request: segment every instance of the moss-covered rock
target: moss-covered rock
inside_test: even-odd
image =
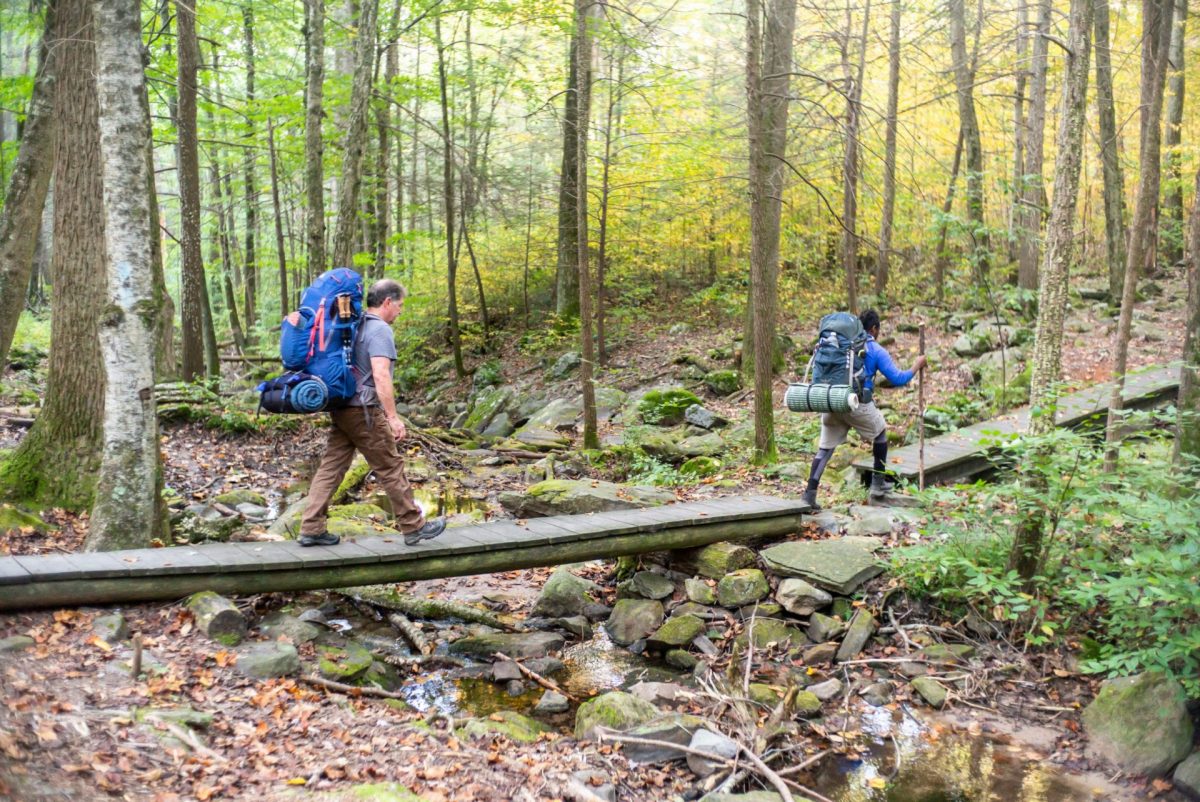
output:
[[[744,568],[730,573],[720,579],[717,586],[717,596],[718,602],[721,606],[731,608],[741,607],[759,600],[767,596],[770,592],[770,588],[765,576],[761,570],[754,568]]]
[[[478,433],[483,432],[498,415],[503,412],[512,401],[515,393],[510,386],[499,386],[489,387],[481,392],[467,417],[463,427]]]
[[[351,682],[365,674],[371,667],[375,659],[368,650],[356,641],[340,638],[331,638],[326,642],[317,644],[316,651],[318,659],[318,672],[325,678],[340,682]]]
[[[648,647],[663,651],[685,646],[705,631],[705,624],[703,620],[693,615],[684,615],[670,617],[664,624],[647,639]]]
[[[361,521],[386,522],[390,517],[389,513],[377,505],[368,503],[353,503],[330,507],[328,513],[328,519],[341,519]]]
[[[587,607],[596,601],[597,584],[576,576],[563,566],[554,571],[545,583],[533,607],[532,614],[536,617],[561,618],[582,615]]]
[[[1128,772],[1160,777],[1188,754],[1192,746],[1193,724],[1187,710],[1187,698],[1183,687],[1175,680],[1157,672],[1148,672],[1133,676],[1116,678],[1104,682],[1096,698],[1083,712],[1082,716],[1090,745],[1107,758]]]
[[[513,711],[504,710],[496,712],[485,718],[470,718],[457,731],[460,737],[473,738],[501,735],[518,742],[533,742],[543,733],[553,732],[552,728],[533,719]]]
[[[718,396],[727,396],[741,389],[741,377],[738,371],[726,369],[710,371],[704,378],[705,386]]]
[[[257,506],[267,506],[267,500],[263,494],[247,489],[241,488],[221,493],[213,499],[216,502],[232,507],[245,503],[253,504]]]
[[[664,611],[662,603],[654,600],[638,599],[622,599],[617,601],[607,622],[606,628],[614,642],[623,645],[628,645],[655,632],[663,621]]]
[[[754,565],[757,558],[752,550],[743,545],[729,542],[719,542],[697,549],[682,550],[673,553],[673,559],[679,569],[685,572],[719,580],[728,573]]]
[[[644,422],[664,426],[675,426],[683,421],[687,408],[694,404],[700,403],[700,399],[692,392],[681,387],[676,387],[662,390],[652,390],[645,394],[638,403],[637,410]]]
[[[589,739],[595,736],[596,728],[602,728],[623,731],[652,720],[661,714],[654,705],[622,691],[612,691],[596,697],[581,704],[576,713],[574,733],[577,739]]]
[[[544,657],[551,653],[562,649],[565,644],[565,639],[561,634],[548,632],[529,632],[527,633],[495,633],[476,635],[460,639],[451,644],[449,648],[450,653],[481,659],[491,659],[495,653],[500,652],[513,659]]]
[[[706,582],[702,579],[696,578],[690,578],[685,580],[685,592],[689,601],[702,605],[712,605],[717,603],[715,590]]]
[[[0,532],[5,532],[24,529],[28,531],[33,530],[43,530],[47,527],[38,515],[8,503],[2,503],[0,507]]]
[[[766,618],[754,618],[746,623],[745,627],[735,640],[735,645],[744,648],[752,636],[755,650],[765,649],[773,644],[779,647],[788,648],[795,648],[805,645],[807,641],[803,632],[780,619]]]
[[[718,473],[722,467],[722,462],[714,456],[696,456],[685,461],[679,468],[679,472],[683,475],[695,478],[704,478]]]
[[[500,501],[503,506],[515,515],[522,517],[546,515],[577,514],[654,506],[674,501],[675,497],[672,492],[656,488],[616,484],[602,481],[553,479],[537,483],[527,488],[524,494],[508,493],[501,494]]]

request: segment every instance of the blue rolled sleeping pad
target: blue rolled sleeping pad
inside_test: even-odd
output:
[[[287,372],[278,377],[262,382],[257,388],[260,394],[260,407],[270,412],[288,414],[307,414],[322,411],[329,402],[329,391],[324,381],[318,377],[304,372]]]

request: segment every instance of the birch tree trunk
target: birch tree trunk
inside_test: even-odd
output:
[[[1020,213],[1018,221],[1018,287],[1035,290],[1038,286],[1038,269],[1042,223],[1045,215],[1046,201],[1043,172],[1044,158],[1045,121],[1047,104],[1048,40],[1052,7],[1051,0],[1038,0],[1036,26],[1033,38],[1029,92],[1030,98],[1026,129],[1024,173],[1020,182],[1021,192]]]
[[[578,32],[574,32],[570,40],[568,86],[565,94],[563,118],[563,150],[558,198],[558,225],[556,295],[556,313],[559,317],[579,314],[578,268],[577,261],[579,223],[576,216],[578,211],[577,194],[578,167],[576,161],[578,154],[578,86],[591,77],[578,75]]]
[[[441,31],[440,17],[435,17],[435,28],[443,146],[443,184],[445,221],[444,221],[447,256],[448,317],[451,345],[457,377],[462,378],[466,373],[462,354],[457,297],[457,256],[455,244],[455,206],[453,138],[451,134],[444,47]]]
[[[1194,202],[1189,222],[1187,262],[1188,276],[1188,298],[1186,318],[1186,332],[1182,358],[1183,363],[1177,403],[1178,418],[1174,460],[1177,465],[1181,464],[1186,456],[1191,462],[1191,470],[1200,470],[1200,203]],[[1196,193],[1200,193],[1200,169],[1195,178]],[[1194,194],[1194,198],[1200,198],[1200,194]]]
[[[1168,54],[1168,92],[1164,137],[1165,187],[1160,235],[1162,256],[1166,264],[1172,265],[1182,261],[1184,254],[1183,188],[1181,143],[1185,93],[1185,41],[1188,0],[1175,0],[1171,36]]]
[[[1032,362],[1030,434],[1045,435],[1053,430],[1061,368],[1063,324],[1068,305],[1068,277],[1073,245],[1075,215],[1082,158],[1083,133],[1086,126],[1086,101],[1093,8],[1093,0],[1072,0],[1068,39],[1067,70],[1060,110],[1052,207],[1048,223],[1045,256],[1040,278],[1038,316]],[[1037,574],[1043,552],[1044,514],[1034,510],[1019,525],[1008,565],[1027,581]],[[1039,491],[1046,492],[1044,480],[1035,475]]]
[[[973,95],[974,70],[967,54],[964,0],[949,0],[951,49],[965,160],[967,217],[972,229],[970,233],[972,241],[972,263],[981,276],[987,273],[987,254],[988,242],[984,218],[983,171],[983,156],[980,130]]]
[[[773,352],[775,340],[781,202],[783,195],[790,80],[796,0],[767,0],[764,31],[764,8],[759,0],[747,0],[747,101],[750,179],[751,271],[754,366],[755,463],[768,464],[776,460],[773,413]]]
[[[305,0],[306,56],[305,177],[307,208],[306,222],[307,270],[310,279],[326,270],[325,239],[323,148],[322,132],[324,57],[324,0]]]
[[[97,0],[94,6],[96,17],[97,92],[99,99],[99,144],[103,171],[108,301],[99,330],[107,375],[104,414],[104,448],[89,532],[84,548],[89,551],[147,547],[160,533],[164,519],[161,498],[162,477],[154,387],[155,345],[161,302],[155,295],[151,254],[151,217],[147,194],[147,154],[151,141],[142,105],[145,94],[142,61],[130,55],[141,52],[141,8],[139,0]]]
[[[1122,166],[1119,157],[1111,61],[1112,57],[1109,33],[1110,0],[1096,0],[1094,27],[1094,47],[1096,59],[1096,100],[1100,139],[1100,157],[1102,162],[1107,268],[1110,302],[1115,304],[1122,294],[1126,254],[1125,204]]]
[[[334,261],[337,266],[352,267],[359,221],[359,196],[361,192],[363,152],[366,139],[369,107],[374,71],[378,0],[362,0],[359,9],[354,58],[354,71],[350,106],[343,148],[344,154],[342,176],[339,186],[337,226],[334,241]]]
[[[104,229],[95,75],[96,71],[91,0],[59,0],[55,8],[56,33],[52,47],[57,69],[54,111],[58,136],[54,175],[54,232],[50,271],[54,289],[51,301],[52,334],[43,407],[34,425],[0,470],[0,484],[5,495],[73,509],[88,509],[92,505],[102,443],[102,422],[105,380],[98,340],[97,323],[104,300]]]
[[[175,0],[178,43],[178,109],[177,116],[178,146],[178,178],[180,194],[182,280],[181,314],[182,324],[182,356],[181,375],[184,381],[191,381],[203,374],[205,365],[203,333],[203,316],[204,270],[201,248],[201,221],[197,121],[197,78],[199,55],[195,24],[195,8],[191,0]]]
[[[54,165],[55,131],[54,102],[56,64],[48,45],[54,36],[55,2],[47,6],[43,34],[38,53],[38,67],[19,148],[0,213],[0,366],[5,363],[25,301],[33,269],[34,255]]]
[[[880,233],[879,254],[875,278],[875,291],[878,296],[885,292],[890,272],[896,185],[895,181],[898,102],[898,95],[900,75],[900,39],[901,5],[899,0],[893,0],[890,16],[889,41],[889,66],[887,112],[885,141],[883,203]]]
[[[1161,122],[1167,61],[1166,52],[1170,37],[1173,0],[1143,0],[1143,21],[1141,87],[1141,140],[1139,156],[1139,180],[1128,247],[1116,338],[1111,392],[1106,430],[1107,445],[1104,466],[1107,473],[1114,473],[1117,466],[1128,350],[1135,294],[1140,269],[1153,251],[1156,230],[1155,217],[1160,187],[1160,164]]]
[[[592,64],[593,47],[589,29],[594,10],[600,5],[592,0],[575,0],[576,68],[577,81],[576,136],[577,155],[576,160],[577,177],[576,181],[577,261],[579,305],[581,329],[581,356],[580,377],[583,406],[583,448],[599,449],[594,379],[595,347],[593,339],[592,290],[589,266],[589,242],[587,180],[587,144],[590,125]]]

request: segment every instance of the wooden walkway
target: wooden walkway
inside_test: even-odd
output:
[[[641,509],[579,515],[496,521],[448,529],[440,538],[409,547],[397,536],[360,539],[330,547],[301,548],[294,541],[212,544],[154,549],[31,556],[0,557],[0,610],[178,599],[204,589],[229,594],[308,590],[486,573],[699,546],[719,541],[783,536],[798,530],[801,515],[810,509],[799,500],[760,496],[726,498]]]
[[[925,446],[925,470],[927,483],[952,482],[987,471],[991,466],[988,457],[991,442],[1007,435],[1027,431],[1029,419],[1029,408],[1022,408],[1009,415],[965,427],[952,432],[927,439]],[[1127,376],[1123,397],[1126,408],[1141,409],[1155,406],[1174,396],[1179,386],[1179,367],[1174,365],[1157,367]],[[1060,398],[1055,423],[1061,427],[1077,427],[1091,423],[1100,415],[1100,426],[1106,417],[1112,384],[1105,382]],[[915,484],[918,479],[918,446],[914,444],[889,452],[888,469],[901,478]],[[873,470],[872,458],[864,457],[853,462],[853,467],[861,473]]]

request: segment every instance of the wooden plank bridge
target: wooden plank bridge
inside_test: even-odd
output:
[[[723,498],[641,509],[517,520],[502,520],[451,528],[438,539],[407,547],[398,535],[364,538],[330,547],[301,547],[293,541],[229,543],[106,552],[0,557],[0,610],[178,599],[205,589],[227,594],[310,590],[485,573],[700,546],[724,540],[785,536],[798,530],[801,515],[810,509],[799,500],[761,496]]]
[[[925,471],[927,483],[949,482],[970,477],[990,469],[989,454],[995,440],[1028,430],[1029,409],[1023,408],[1010,414],[927,439],[925,446]],[[1142,409],[1156,406],[1173,397],[1178,390],[1180,370],[1177,364],[1128,374],[1123,393],[1125,409]],[[1106,418],[1112,387],[1111,383],[1105,382],[1059,398],[1055,425],[1062,427],[1078,427],[1094,423],[1100,415]],[[918,480],[918,445],[914,444],[892,451],[889,456],[888,469],[902,479],[915,484]],[[852,464],[862,474],[873,469],[871,457],[863,457]]]

